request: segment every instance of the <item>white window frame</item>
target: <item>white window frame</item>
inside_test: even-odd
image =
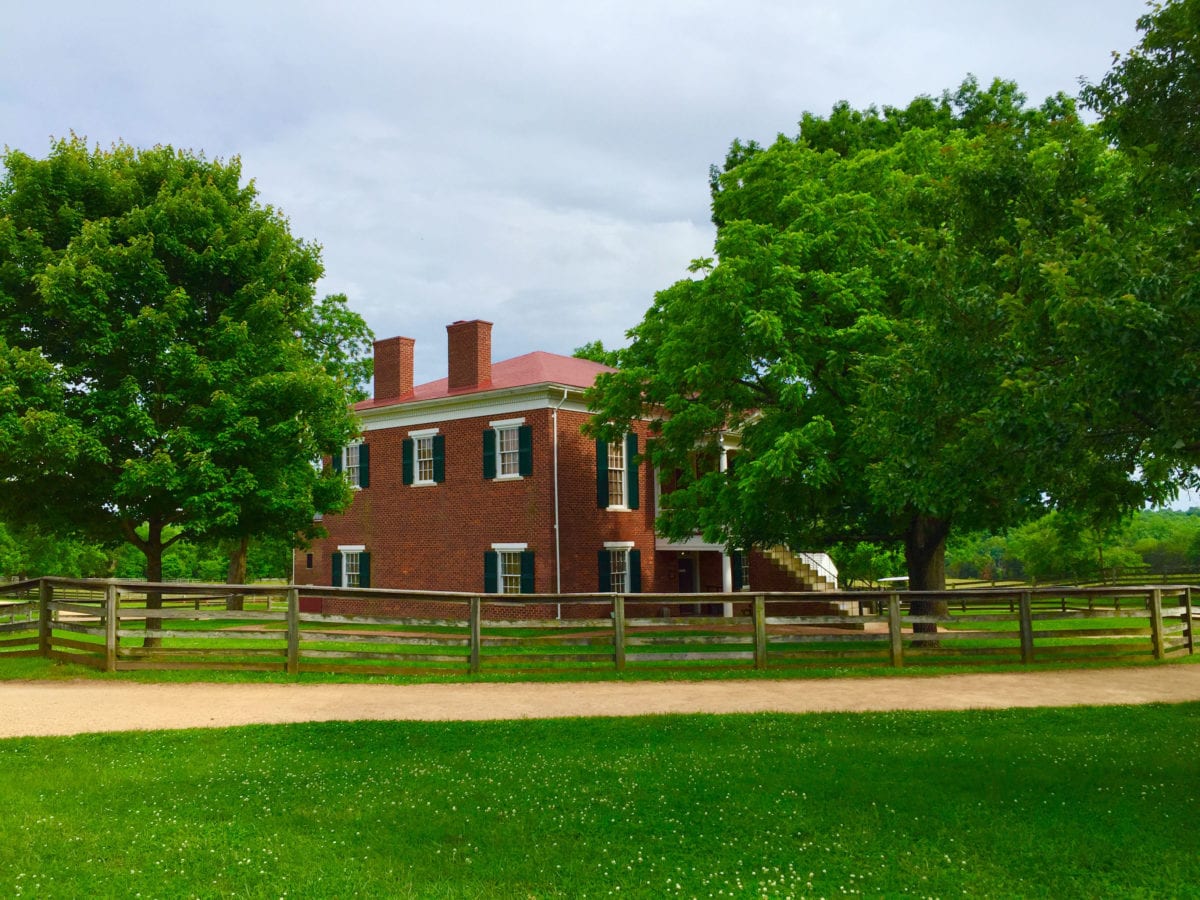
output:
[[[495,480],[520,480],[524,477],[520,473],[520,445],[519,430],[525,423],[525,418],[516,418],[488,422],[489,427],[493,428],[496,434],[495,441]],[[512,441],[512,447],[506,450],[503,445],[506,437]],[[505,456],[506,452],[511,465],[509,471],[505,472]]]
[[[617,542],[604,542],[604,549],[609,551],[610,572],[609,570],[611,592],[618,594],[627,594],[629,589],[629,551],[636,547],[633,541],[619,541]]]
[[[360,483],[360,453],[359,448],[362,444],[362,440],[356,440],[344,446],[342,452],[342,475],[349,483],[353,490],[361,490]],[[350,462],[353,456],[353,463]]]
[[[337,549],[342,557],[342,588],[354,588],[359,587],[358,581],[360,573],[360,554],[366,551],[365,545],[339,545]],[[353,559],[354,579],[355,583],[351,584],[351,559]]]
[[[497,579],[496,583],[499,594],[521,594],[521,565],[522,555],[528,548],[528,543],[493,543],[490,548],[497,553]],[[511,563],[515,561],[516,569],[515,574],[505,571],[506,561]]]
[[[620,440],[608,442],[607,447],[609,510],[628,510],[628,493],[626,447],[625,439],[622,435]],[[614,468],[614,457],[619,458],[619,466]],[[619,492],[618,502],[613,502],[614,494]]]
[[[412,462],[413,486],[430,486],[436,484],[434,477],[434,453],[433,448],[434,438],[441,430],[437,428],[409,431],[408,436],[412,441],[413,458]],[[423,446],[428,448],[428,478],[421,478],[421,450]]]
[[[743,549],[739,549],[739,562],[742,586],[741,584],[741,590],[745,591],[751,589],[750,574],[750,555],[748,551]]]

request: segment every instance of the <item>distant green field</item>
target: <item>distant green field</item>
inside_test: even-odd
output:
[[[1200,896],[1200,858],[1194,841],[1200,816],[1200,703],[1171,706],[851,715],[687,716],[476,723],[335,723],[0,741],[0,892],[11,897],[599,897],[1004,896],[1077,897]]]

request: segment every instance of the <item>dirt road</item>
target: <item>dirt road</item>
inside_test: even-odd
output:
[[[215,727],[260,723],[343,720],[472,720],[691,713],[947,710],[980,708],[1130,704],[1200,700],[1200,665],[1171,666],[1102,670],[821,680],[594,683],[512,683],[385,685],[353,684],[290,685],[272,684],[145,684],[128,682],[72,681],[0,682],[0,737],[73,734],[87,732]]]

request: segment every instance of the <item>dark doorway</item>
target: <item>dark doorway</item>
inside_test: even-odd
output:
[[[678,593],[693,593],[697,591],[696,578],[696,568],[694,559],[689,556],[682,556],[678,558]]]

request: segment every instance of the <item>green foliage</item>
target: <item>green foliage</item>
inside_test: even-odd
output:
[[[1200,881],[1200,862],[1189,825],[1200,812],[1195,786],[1200,776],[1200,707],[1195,703],[1130,707],[843,715],[668,716],[480,723],[346,722],[1,741],[0,887],[11,896],[280,896],[280,885],[301,896],[535,897],[786,896],[1184,896]]]
[[[108,547],[77,537],[44,532],[32,525],[15,531],[0,522],[0,577],[11,579],[34,578],[49,575],[66,577],[138,579],[144,577],[145,557],[133,544],[124,543]],[[198,543],[180,539],[172,542],[163,555],[163,577],[168,581],[192,581],[219,583],[226,581],[228,554],[217,542]],[[269,579],[290,579],[291,545],[281,538],[264,538],[250,543],[247,577],[251,582]],[[171,528],[165,533],[168,539],[174,538],[179,529]],[[145,535],[145,525],[138,530]]]
[[[0,522],[0,576],[18,579],[33,578],[44,575],[92,578],[109,577],[113,572],[111,555],[99,546],[76,537],[65,537],[44,532],[33,526],[14,531]]]
[[[1172,206],[1193,210],[1200,184],[1200,121],[1196,99],[1200,94],[1200,0],[1169,0],[1153,4],[1151,11],[1138,19],[1137,28],[1144,35],[1139,45],[1123,55],[1114,53],[1114,66],[1099,84],[1086,84],[1081,91],[1082,101],[1101,115],[1105,132],[1121,147],[1138,155],[1148,185]]]
[[[1156,576],[1196,572],[1200,567],[1200,511],[1141,510],[1113,528],[1099,530],[1056,512],[1000,534],[981,532],[959,534],[947,546],[947,574],[964,579],[1053,581],[1066,579],[1100,581],[1126,571],[1143,572]]]
[[[609,350],[604,347],[603,341],[596,340],[587,343],[575,349],[571,355],[576,358],[585,359],[614,367],[619,365],[620,349]]]
[[[1195,424],[1200,408],[1200,238],[1196,215],[1200,181],[1200,54],[1200,0],[1173,0],[1155,4],[1137,23],[1143,36],[1139,46],[1115,58],[1114,66],[1099,84],[1084,86],[1082,100],[1102,115],[1101,128],[1129,157],[1140,200],[1129,216],[1140,225],[1136,240],[1121,240],[1121,267],[1108,273],[1114,288],[1096,297],[1063,284],[1058,293],[1061,300],[1050,324],[1060,339],[1060,357],[1087,353],[1095,363],[1064,378],[1049,376],[1049,364],[1039,373],[1045,389],[1072,406],[1103,411],[1107,429],[1100,435],[1109,453],[1121,453],[1151,476],[1173,471],[1177,483],[1200,484],[1200,443]],[[1169,490],[1152,499],[1169,500]]]
[[[673,538],[699,531],[730,546],[785,544],[794,547],[903,541],[913,587],[940,587],[942,548],[950,528],[996,529],[1044,511],[1045,498],[1100,508],[1109,516],[1141,504],[1146,493],[1165,493],[1174,473],[1138,465],[1139,456],[1094,449],[1083,414],[1052,409],[1053,387],[1026,372],[1057,355],[1055,339],[1044,326],[1060,286],[1086,280],[1108,291],[1127,288],[1118,249],[1132,204],[1126,165],[1060,95],[1029,109],[1014,84],[998,81],[985,90],[970,78],[956,92],[913,101],[906,109],[854,112],[842,103],[825,119],[806,114],[796,139],[781,137],[769,148],[737,144],[712,184],[717,263],[659,293],[621,355],[622,371],[599,378],[591,397],[596,413],[591,429],[601,435],[636,417],[651,417],[656,434],[645,452],[662,472],[682,472],[658,525]],[[711,454],[727,432],[740,434],[739,453],[730,471],[688,475],[691,455]],[[1142,310],[1112,316],[1112,329],[1130,329]]]
[[[946,571],[948,576],[960,579],[999,581],[1008,580],[1023,580],[1025,576],[1022,560],[1013,556],[1007,537],[986,532],[961,532],[948,539],[946,553]]]
[[[1115,543],[1091,529],[1078,527],[1078,523],[1054,513],[1038,521],[1027,524],[1009,535],[1014,555],[1021,560],[1026,577],[1040,582],[1065,576],[1080,579],[1094,579],[1103,567],[1139,566],[1142,561],[1133,550]]]
[[[314,299],[314,285],[322,271],[317,247],[293,237],[280,213],[259,203],[253,183],[243,185],[239,160],[215,161],[170,147],[89,149],[81,138],[57,141],[43,161],[11,149],[5,154],[0,206],[0,510],[8,522],[91,536],[107,545],[125,539],[146,555],[148,576],[157,579],[163,551],[172,541],[313,532],[313,513],[339,510],[349,499],[342,478],[315,470],[310,461],[336,451],[356,430],[347,402],[360,394],[371,333],[340,297]]]
[[[828,551],[837,566],[840,585],[847,590],[880,586],[880,579],[897,576],[905,571],[904,549],[897,545],[883,545],[868,541],[834,546]]]

